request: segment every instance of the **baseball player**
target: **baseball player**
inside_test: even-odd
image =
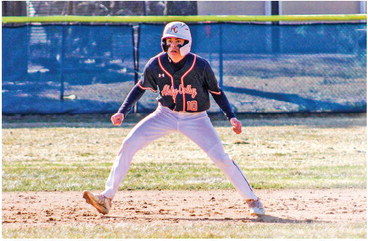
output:
[[[146,90],[158,92],[159,96],[157,109],[142,120],[132,129],[122,144],[105,185],[105,190],[98,195],[85,190],[82,197],[102,214],[107,214],[111,208],[112,200],[117,192],[119,185],[128,171],[130,164],[135,153],[156,139],[173,132],[180,132],[196,143],[223,172],[247,203],[249,207],[251,215],[264,215],[266,211],[239,167],[229,156],[225,151],[223,145],[206,112],[210,106],[209,93],[213,97],[228,119],[234,132],[239,135],[242,131],[242,125],[231,109],[226,95],[219,87],[213,71],[207,61],[199,56],[190,52],[192,41],[189,27],[184,22],[171,22],[165,26],[161,40],[162,52],[149,60],[139,81],[131,90],[116,114],[112,115],[111,120],[114,126],[120,126],[133,105],[139,100]]]

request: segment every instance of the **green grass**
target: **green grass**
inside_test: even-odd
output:
[[[344,238],[361,239],[366,238],[366,224],[362,223],[351,224],[335,223],[299,223],[293,224],[287,223],[235,223],[231,222],[225,223],[218,223],[204,225],[188,223],[190,224],[171,225],[143,224],[122,223],[118,224],[100,225],[90,224],[72,225],[52,226],[40,228],[38,227],[22,227],[21,230],[15,228],[7,227],[3,227],[3,238],[37,238],[67,238],[85,239],[96,238],[103,239],[154,238],[174,238],[178,239],[187,238],[230,238],[243,239],[266,238],[280,238],[278,239],[291,238],[325,239],[334,238]]]
[[[54,163],[47,161],[34,160],[27,162],[3,162],[3,191],[75,191],[87,189],[103,190],[105,180],[109,174],[111,163],[100,163],[96,166],[91,162],[86,164],[78,163]],[[232,189],[231,185],[219,169],[208,160],[201,163],[193,163],[189,162],[179,163],[133,163],[121,189],[140,190],[155,190],[159,189],[174,190],[197,190],[220,189]],[[306,168],[283,168],[279,167],[269,168],[248,168],[243,164],[242,168],[253,184],[256,189],[308,188],[365,188],[366,179],[364,166],[358,165],[351,166],[347,165],[330,167],[331,166],[317,166]]]

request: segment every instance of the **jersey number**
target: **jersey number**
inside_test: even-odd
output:
[[[198,110],[198,106],[197,101],[187,101],[187,111],[196,111]]]

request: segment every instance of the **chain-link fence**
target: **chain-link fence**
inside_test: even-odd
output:
[[[282,25],[235,23],[217,23],[215,24],[189,24],[193,37],[193,52],[207,59],[211,64],[220,83],[236,112],[249,113],[312,112],[366,112],[366,24],[314,24]],[[111,25],[69,25],[56,24],[52,25],[27,25],[15,27],[3,26],[3,79],[2,86],[3,114],[23,113],[111,113],[117,110],[123,99],[135,83],[147,60],[161,51],[160,42],[163,24]],[[155,94],[147,92],[139,102],[136,110],[140,112],[150,111],[156,107]],[[213,101],[210,111],[216,112],[220,110]]]

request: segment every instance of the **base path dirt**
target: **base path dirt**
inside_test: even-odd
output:
[[[101,215],[82,198],[82,192],[4,192],[2,196],[3,222],[3,227],[16,225],[29,226],[35,225],[39,226],[58,225],[76,223],[94,223],[98,224],[125,223],[143,223],[172,224],[193,222],[209,223],[218,222],[249,222],[292,223],[333,222],[356,223],[366,222],[366,190],[360,189],[344,189],[310,190],[304,189],[300,190],[257,190],[256,192],[262,199],[266,209],[267,215],[261,218],[254,218],[248,214],[248,208],[236,191],[230,190],[198,191],[120,191],[116,196],[113,202],[113,206],[108,215]]]

